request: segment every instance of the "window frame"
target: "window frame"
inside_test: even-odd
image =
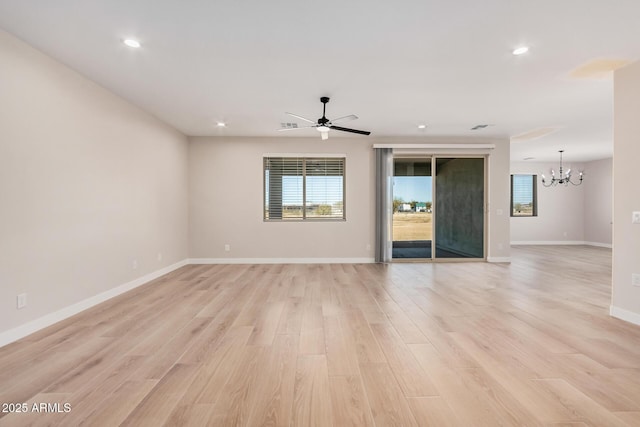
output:
[[[537,217],[538,215],[538,208],[537,185],[537,174],[519,173],[514,173],[510,175],[510,217],[518,218]],[[532,213],[527,215],[514,215],[514,176],[525,176],[531,178],[532,200]]]
[[[317,155],[301,154],[267,154],[263,155],[262,167],[263,185],[262,191],[263,195],[262,212],[263,210],[263,222],[341,222],[346,221],[346,173],[346,155],[342,154],[335,155],[335,154],[322,153]],[[267,217],[267,169],[267,163],[268,159],[298,159],[302,161],[302,217],[294,217],[270,218]],[[324,160],[342,160],[342,175],[335,175],[342,177],[342,217],[307,217],[307,175],[306,170],[308,161]]]

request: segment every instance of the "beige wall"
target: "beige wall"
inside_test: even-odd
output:
[[[571,167],[574,171],[585,170],[585,176],[583,184],[579,186],[559,186],[546,188],[542,186],[540,174],[544,173],[548,178],[550,168],[558,169],[558,162],[512,162],[511,167],[511,174],[538,174],[538,217],[511,217],[511,239],[513,244],[524,243],[585,243],[611,247],[612,239],[612,158],[583,163],[562,162],[564,166]]]
[[[324,142],[317,138],[216,138],[199,137],[190,139],[190,258],[288,259],[295,258],[356,258],[364,260],[373,257],[374,210],[372,201],[374,196],[373,151],[370,144],[360,139],[348,139],[332,138]],[[263,188],[262,163],[264,153],[330,153],[346,155],[346,221],[330,222],[264,222],[262,213],[263,205]],[[228,253],[224,249],[224,244],[229,244],[231,249]]]
[[[585,167],[584,218],[584,239],[586,242],[604,245],[612,245],[612,222],[613,208],[612,204],[613,194],[613,186],[612,182],[613,172],[612,168],[613,162],[611,158],[584,163]]]
[[[0,333],[57,311],[187,258],[187,142],[186,137],[118,97],[4,32],[0,32]],[[16,295],[28,293],[28,306],[22,310],[16,310]],[[134,270],[131,263],[138,260],[138,268]]]
[[[488,252],[489,260],[510,259],[510,244],[511,236],[509,211],[510,201],[510,185],[509,181],[510,153],[510,144],[508,139],[503,141],[496,141],[496,148],[489,157],[489,231]]]
[[[190,177],[190,233],[190,258],[236,261],[240,260],[273,259],[279,260],[310,259],[370,261],[374,255],[374,157],[373,144],[381,141],[375,138],[332,138],[323,142],[318,138],[251,138],[195,137],[190,139],[189,171]],[[262,217],[263,191],[262,161],[264,153],[346,154],[346,200],[347,220],[343,222],[264,222]],[[491,154],[490,193],[492,212],[490,220],[489,256],[493,258],[509,258],[508,187],[509,146],[507,141],[499,141]],[[231,251],[223,250],[226,243],[230,245]],[[494,214],[499,209],[503,210],[502,216]]]
[[[552,167],[557,171],[560,162],[512,162],[511,167],[511,174],[538,174],[538,217],[511,217],[511,240],[513,244],[522,243],[582,242],[585,240],[584,231],[584,193],[587,186],[587,181],[579,186],[568,186],[544,187],[541,182],[541,173],[550,178],[549,172]],[[577,171],[584,168],[584,164],[576,163],[563,163],[563,165]]]
[[[640,211],[640,186],[638,176],[638,159],[640,159],[640,120],[638,119],[640,110],[640,61],[614,72],[614,138],[613,181],[614,185],[613,204],[613,247],[613,271],[612,314],[640,324],[640,287],[632,285],[631,278],[632,273],[640,273],[640,224],[631,224],[632,211]]]

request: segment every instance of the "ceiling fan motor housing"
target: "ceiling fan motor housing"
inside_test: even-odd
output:
[[[329,102],[330,98],[328,97],[321,97],[320,100],[323,104],[323,116],[319,119],[318,120],[318,124],[322,126],[323,126],[330,121],[326,118],[325,110],[326,112],[326,104]]]

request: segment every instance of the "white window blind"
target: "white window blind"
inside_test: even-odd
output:
[[[511,176],[511,216],[537,216],[537,186],[536,175],[521,175],[515,174]]]
[[[341,220],[345,219],[345,202],[344,198],[345,178],[345,158],[264,157],[264,220],[285,220],[328,219]]]

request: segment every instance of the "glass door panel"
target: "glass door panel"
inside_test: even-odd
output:
[[[392,232],[393,240],[392,259],[432,259],[432,237],[433,233],[432,222],[433,212],[431,158],[396,158],[394,162],[393,205],[393,228]]]
[[[484,195],[485,185],[484,158],[443,158],[437,157],[435,161],[435,239],[435,258],[484,258]]]

